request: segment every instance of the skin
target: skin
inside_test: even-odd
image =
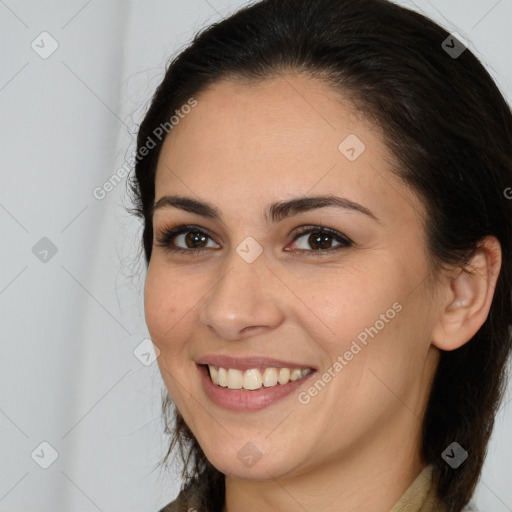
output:
[[[320,81],[298,74],[288,74],[251,85],[233,81],[218,82],[197,97],[198,105],[177,125],[166,139],[160,155],[155,182],[157,200],[167,194],[179,194],[212,203],[223,215],[220,222],[172,207],[157,209],[152,220],[156,238],[171,224],[192,224],[211,232],[206,251],[197,255],[172,253],[155,244],[148,269],[145,290],[146,322],[153,341],[160,351],[158,362],[166,387],[209,460],[226,476],[226,501],[223,511],[304,510],[384,512],[390,510],[426,464],[419,454],[421,420],[441,349],[451,351],[469,340],[486,319],[501,261],[499,243],[490,237],[475,256],[471,273],[452,268],[434,275],[427,256],[423,204],[391,171],[391,156],[380,133],[341,96]],[[403,307],[308,404],[300,404],[295,393],[260,411],[236,412],[217,407],[204,393],[195,360],[207,354],[242,356],[263,355],[317,368],[316,381],[351,344],[358,334],[374,324],[397,302]],[[326,194],[348,198],[370,209],[379,221],[364,214],[331,206],[298,214],[271,225],[262,214],[269,203],[300,197]],[[319,255],[307,234],[293,242],[296,229],[321,224],[353,240],[353,245]],[[350,134],[355,134],[367,147],[355,161],[349,161],[337,147]],[[247,263],[235,250],[250,235],[264,251],[253,263]],[[250,441],[263,456],[253,467],[246,467],[236,454]],[[173,240],[180,248],[188,248],[182,235]],[[327,248],[341,245],[334,237]],[[298,392],[312,386],[310,380]]]

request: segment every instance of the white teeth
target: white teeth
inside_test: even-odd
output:
[[[210,375],[212,380],[214,384],[219,385],[219,373],[218,369],[212,366],[209,366],[210,371]]]
[[[278,380],[280,384],[285,384],[289,381],[290,377],[290,370],[287,368],[281,368],[279,371],[279,373]]]
[[[223,387],[227,387],[228,386],[227,375],[227,370],[223,368],[219,368],[218,373],[218,385]]]
[[[292,369],[290,373],[290,380],[294,381],[299,379],[301,376],[301,370],[299,369]]]
[[[253,390],[260,389],[262,385],[262,377],[260,371],[256,369],[251,369],[244,372],[243,385],[243,389]]]
[[[243,373],[239,370],[235,369],[228,369],[227,376],[227,387],[230,389],[242,389],[244,381]]]
[[[265,387],[269,387],[274,386],[277,384],[278,380],[278,373],[276,368],[268,368],[264,371],[263,378],[263,384]]]
[[[253,390],[261,389],[262,386],[267,387],[272,387],[278,384],[284,385],[291,381],[295,381],[304,377],[313,371],[308,368],[304,369],[274,368],[266,368],[262,374],[258,369],[250,369],[244,372],[237,369],[227,369],[208,365],[211,378],[214,384],[231,389],[236,390],[242,389]]]

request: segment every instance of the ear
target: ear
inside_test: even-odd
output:
[[[443,284],[444,288],[438,297],[442,297],[440,315],[432,334],[432,344],[442,350],[449,351],[459,348],[473,337],[487,319],[491,305],[501,265],[502,252],[500,242],[493,236],[488,236],[483,239],[474,255],[464,268],[460,269]]]

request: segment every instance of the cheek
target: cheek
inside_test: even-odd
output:
[[[409,293],[417,282],[394,260],[387,261],[383,259],[382,265],[376,266],[360,266],[326,287],[323,296],[317,295],[315,302],[311,304],[312,308],[322,312],[322,319],[329,329],[325,331],[326,335],[316,339],[330,359],[324,363],[330,367],[341,356],[344,370],[338,365],[338,375],[342,373],[346,376],[338,381],[344,381],[344,387],[358,388],[367,375],[368,367],[378,369],[386,374],[395,372],[398,365],[408,368],[412,350],[423,352],[417,343],[426,335],[422,332],[426,322],[422,314],[420,293]]]
[[[360,339],[364,341],[364,333],[378,321],[379,330],[383,329],[380,315],[385,315],[385,320],[394,321],[389,319],[396,316],[396,312],[393,308],[393,304],[399,300],[400,296],[397,289],[390,280],[386,283],[385,276],[377,276],[369,271],[364,273],[359,271],[348,274],[341,279],[334,280],[332,279],[322,295],[315,298],[313,308],[322,312],[322,318],[329,329],[329,335],[325,338],[330,341],[330,353],[334,352],[341,353],[349,349],[351,342],[360,335]]]
[[[179,286],[170,272],[166,272],[155,264],[150,263],[145,283],[144,294],[144,302],[145,318],[148,329],[154,342],[160,346],[168,345],[171,340],[176,338],[178,333],[181,328],[179,320],[185,316],[187,308],[187,302],[183,297],[185,289]]]
[[[173,401],[180,410],[186,411],[186,404],[182,401],[183,387],[188,379],[189,375],[185,366],[177,363],[183,360],[186,341],[191,335],[191,310],[196,301],[185,299],[191,295],[186,287],[181,284],[175,273],[152,262],[148,269],[144,291],[144,304],[146,324],[153,343],[159,348],[160,352],[157,362],[164,382]]]

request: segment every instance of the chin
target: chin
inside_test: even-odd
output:
[[[211,461],[216,468],[225,475],[234,478],[246,480],[262,481],[276,478],[280,478],[291,472],[294,468],[287,464],[280,463],[280,461],[268,461],[263,458],[258,461],[251,467],[246,466],[237,459],[223,457],[220,461]]]
[[[264,438],[260,440],[231,442],[223,444],[219,443],[212,446],[222,446],[222,450],[212,449],[203,450],[213,466],[225,475],[246,480],[266,480],[274,478],[280,478],[294,472],[302,465],[300,455],[291,448],[283,447],[282,443],[278,448]],[[278,443],[279,438],[275,437]]]

